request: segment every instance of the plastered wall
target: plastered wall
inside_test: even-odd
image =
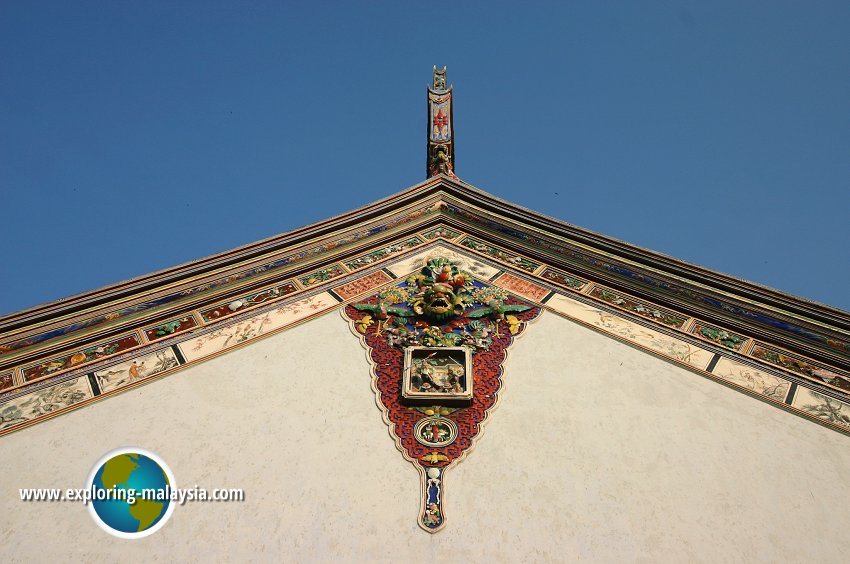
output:
[[[850,495],[850,439],[546,312],[513,346],[505,370],[503,396],[474,452],[445,476],[447,528],[431,536],[416,525],[419,502],[418,472],[398,454],[376,407],[364,350],[336,310],[315,320],[142,387],[0,439],[0,554],[4,561],[113,561],[122,558],[168,561],[234,560],[279,561],[711,561],[843,561],[850,546],[850,512],[843,510]],[[110,449],[130,445],[152,449],[169,464],[180,487],[240,487],[247,493],[244,503],[190,504],[177,508],[171,520],[154,535],[135,541],[118,540],[99,530],[80,503],[21,503],[18,487],[81,487],[93,463]]]

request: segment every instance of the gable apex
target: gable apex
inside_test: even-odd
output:
[[[699,351],[697,364],[669,358],[708,377],[727,361],[766,370],[786,384],[786,395],[767,399],[792,406],[797,386],[850,407],[850,313],[705,268],[564,222],[498,197],[455,176],[452,88],[435,66],[433,86],[428,87],[428,177],[424,181],[357,209],[234,249],[81,294],[0,317],[0,406],[39,391],[88,377],[93,400],[105,394],[94,381],[99,369],[154,353],[171,371],[199,359],[179,345],[192,335],[202,335],[241,320],[252,320],[267,308],[301,304],[318,312],[344,306],[356,297],[411,274],[413,262],[436,250],[483,265],[475,275],[550,311],[609,334],[610,327],[594,325],[581,315],[602,312],[648,328],[644,333]],[[827,423],[850,433],[850,418]],[[309,319],[310,315],[283,323],[278,329]],[[17,427],[0,420],[0,433]],[[659,352],[646,343],[634,343],[654,354]]]
[[[850,313],[797,297],[658,253],[588,230],[508,202],[455,177],[439,174],[399,192],[354,210],[250,244],[184,264],[12,314],[0,317],[0,362],[21,350],[101,325],[118,326],[126,315],[149,320],[169,296],[187,296],[200,287],[218,288],[239,280],[240,287],[253,279],[267,279],[274,268],[294,275],[327,264],[331,257],[339,259],[383,245],[394,236],[426,226],[461,226],[487,243],[508,246],[553,267],[563,268],[658,300],[671,307],[691,309],[733,322],[738,329],[757,322],[760,332],[778,339],[791,338],[806,350],[833,361],[846,362],[850,357]],[[39,333],[55,334],[52,338],[39,340]]]

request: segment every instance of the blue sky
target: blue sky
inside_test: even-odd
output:
[[[432,65],[447,66],[454,87],[457,173],[463,179],[498,196],[586,228],[800,296],[850,310],[847,279],[850,272],[850,4],[846,2],[760,2],[728,2],[425,3],[421,2],[3,2],[0,6],[0,232],[0,315],[220,252],[344,212],[416,184],[424,178],[425,92]]]

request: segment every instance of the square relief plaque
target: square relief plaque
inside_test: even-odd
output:
[[[403,398],[410,400],[426,400],[430,402],[441,400],[471,400],[473,396],[473,387],[471,350],[465,347],[406,347],[405,351],[402,393]]]

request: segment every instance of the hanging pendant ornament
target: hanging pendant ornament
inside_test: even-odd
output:
[[[345,307],[344,314],[367,349],[372,368],[372,383],[377,403],[399,450],[420,471],[422,492],[419,525],[428,532],[436,532],[446,524],[443,508],[445,472],[468,454],[482,430],[482,425],[498,401],[503,364],[510,343],[541,310],[523,303],[501,289],[476,280],[446,257],[429,259],[420,273],[361,302]]]

